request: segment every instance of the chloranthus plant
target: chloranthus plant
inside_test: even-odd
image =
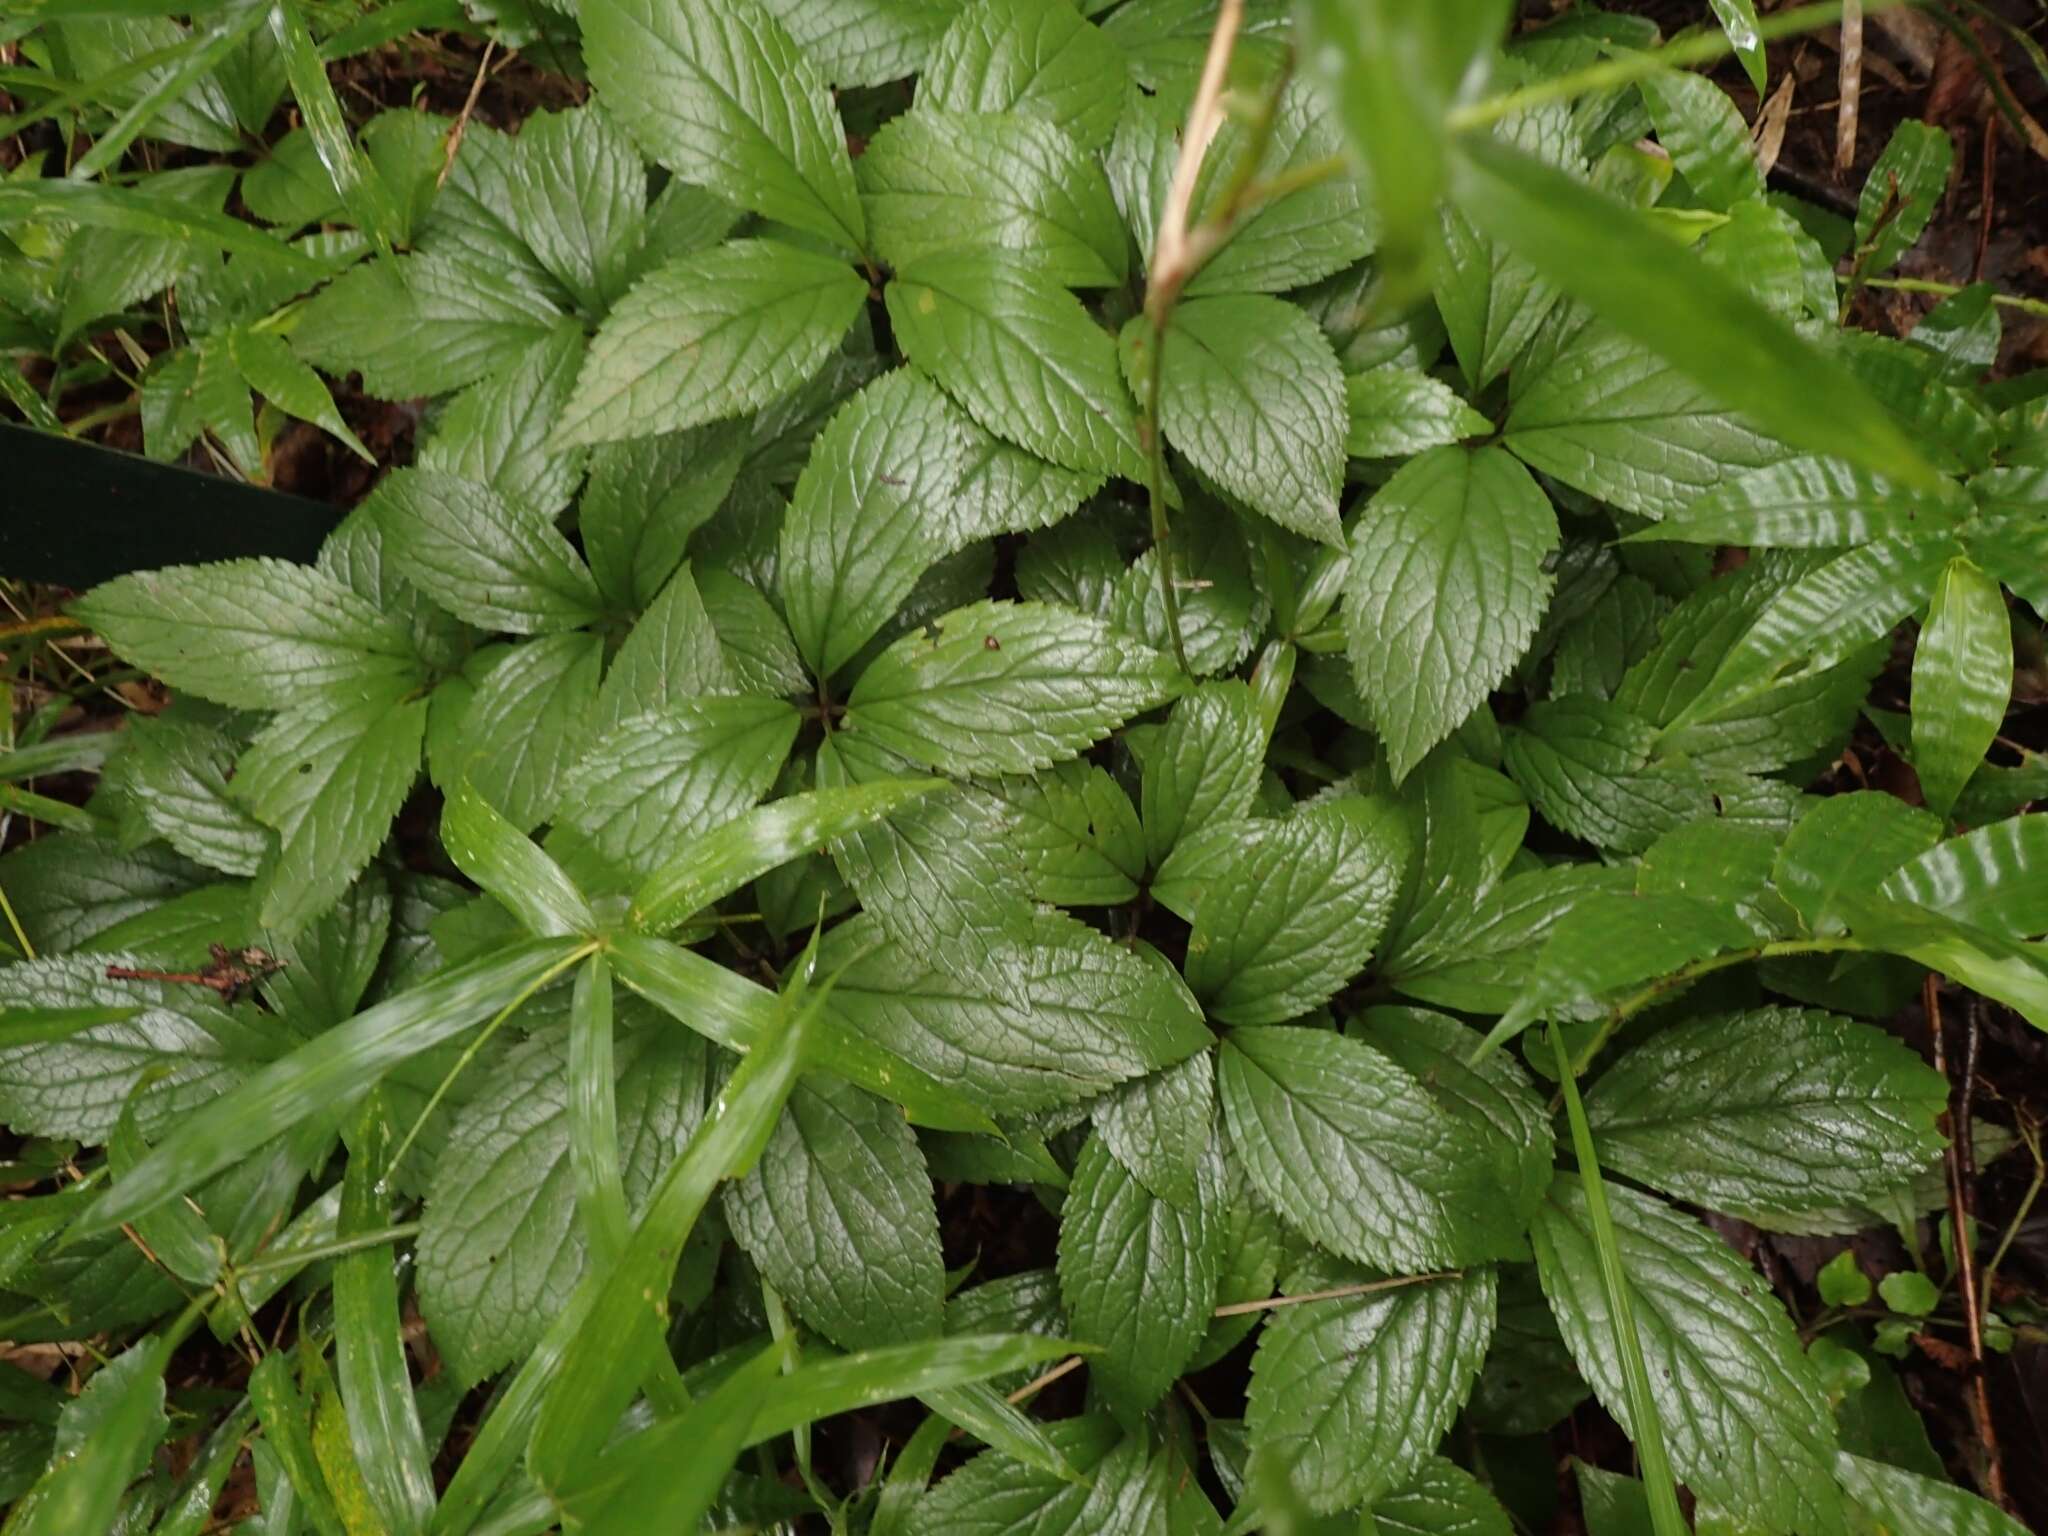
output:
[[[197,1530],[246,1456],[263,1531],[432,1533],[817,1528],[890,1536],[1359,1530],[1502,1533],[1539,1518],[1475,1445],[1535,1447],[1567,1417],[1604,1410],[1634,1442],[1634,1475],[1582,1465],[1582,1502],[1674,1531],[2019,1530],[1866,1408],[1897,1383],[1839,1264],[1818,1334],[1704,1218],[1829,1239],[1892,1225],[1931,1272],[1886,1276],[1888,1316],[1959,1330],[1936,1298],[1978,1235],[1940,1236],[1948,1083],[1884,1024],[1916,996],[1968,993],[2048,1027],[2048,776],[2004,727],[2047,602],[2042,381],[1992,383],[2000,296],[1959,290],[1901,340],[1839,325],[1924,228],[1950,168],[1938,130],[1903,124],[1853,223],[1769,189],[1736,106],[1640,20],[1585,9],[1512,36],[1503,4],[585,0],[546,26],[589,79],[587,99],[504,130],[401,112],[352,131],[291,6],[264,32],[306,120],[218,183],[17,178],[0,188],[12,292],[50,297],[66,254],[103,235],[158,254],[146,287],[37,310],[59,357],[97,320],[168,286],[183,316],[137,383],[148,447],[262,473],[250,396],[330,427],[355,394],[416,406],[416,440],[306,566],[259,558],[130,574],[79,597],[70,613],[172,700],[109,734],[24,738],[0,768],[50,826],[0,861],[15,954],[0,971],[0,1107],[35,1192],[6,1205],[9,1338],[102,1346],[83,1394],[6,1378],[21,1405],[9,1536]],[[1859,734],[1913,768],[1911,796],[1847,787],[1834,766]],[[100,774],[83,808],[27,786],[80,767]],[[174,1365],[226,1358],[204,1394]]]

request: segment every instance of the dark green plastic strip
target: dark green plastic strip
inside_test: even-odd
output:
[[[333,507],[9,423],[0,423],[0,576],[83,589],[130,571],[255,555],[310,562],[341,514]]]

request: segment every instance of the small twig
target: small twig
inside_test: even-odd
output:
[[[1069,1357],[1008,1395],[1006,1401],[1014,1406],[1020,1404],[1054,1382],[1082,1366],[1085,1357],[1077,1354]]]
[[[487,39],[486,46],[465,101],[448,134],[443,162],[436,180],[437,191],[445,183],[451,173],[469,121],[477,104],[488,70],[495,44],[495,39]]]
[[[1461,1278],[1463,1271],[1451,1270],[1365,1282],[1310,1293],[1277,1296],[1261,1300],[1228,1304],[1216,1308],[1211,1316],[1221,1318],[1273,1310],[1307,1303],[1345,1299],[1442,1280]]]
[[[0,886],[0,913],[4,915],[13,938],[24,959],[33,960],[37,958],[36,952],[29,940],[5,891],[4,886]]]
[[[1983,130],[1981,215],[1971,272],[1972,283],[1981,280],[1992,232],[1995,204],[1995,177],[1999,131],[1999,119],[1994,113],[1986,117]]]
[[[2044,1161],[2040,1129],[2021,1111],[2018,1118],[2017,1129],[2033,1160],[2034,1170],[2032,1178],[1981,1275],[1979,1307],[1984,1311],[1992,1310],[1994,1280],[1997,1271],[2020,1230],[2025,1224],[2042,1189],[2048,1182],[2048,1161]]]
[[[1863,57],[1863,0],[1844,0],[1840,28],[1839,84],[1837,113],[1836,166],[1838,172],[1845,174],[1852,168],[1856,156]]]
[[[2001,1457],[1992,1417],[1984,1368],[1982,1328],[1962,1156],[1959,1151],[1955,1114],[1943,1113],[1948,1139],[1944,1154],[1950,1220],[1953,1231],[1956,1287],[1966,1326],[1970,1358],[1970,1404],[1974,1433],[1984,1459],[1984,1492],[2000,1508],[2008,1508]],[[1940,977],[1930,971],[1923,984],[1922,1003],[1932,1042],[1933,1065],[1946,1081],[1948,1076],[1945,1035],[1939,1000]]]

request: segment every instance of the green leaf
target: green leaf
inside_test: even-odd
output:
[[[926,257],[900,272],[884,292],[897,343],[911,362],[935,379],[984,429],[1060,466],[1087,472],[1112,473],[1143,482],[1146,462],[1138,441],[1136,410],[1120,376],[1114,341],[1097,327],[1077,298],[1005,253],[961,251]]]
[[[592,729],[603,736],[633,716],[684,704],[699,697],[739,692],[690,566],[680,565],[630,631],[611,664],[598,697]],[[588,498],[583,506],[587,536]]]
[[[327,275],[323,264],[248,222],[185,202],[169,200],[144,190],[50,178],[13,178],[0,184],[0,225],[47,220],[179,242],[199,250],[219,249],[264,262],[312,281]]]
[[[905,602],[929,563],[969,542],[976,531],[965,525],[955,498],[975,430],[927,377],[904,367],[866,386],[839,408],[815,441],[782,524],[777,577],[792,637],[816,677],[829,680],[864,649]]]
[[[1638,541],[1671,539],[1712,545],[1737,544],[1770,547],[1824,547],[1860,545],[1887,536],[1926,536],[1954,528],[1967,504],[1953,482],[1942,480],[1935,489],[1896,484],[1841,461],[1822,458],[1799,458],[1758,469],[1710,490],[1633,538]]]
[[[1424,1468],[1470,1391],[1493,1336],[1496,1286],[1491,1268],[1477,1268],[1464,1275],[1344,1297],[1303,1301],[1277,1311],[1267,1323],[1253,1359],[1245,1413],[1254,1453],[1277,1457],[1295,1491],[1312,1509],[1329,1514],[1365,1503],[1383,1520],[1380,1502]],[[1378,1277],[1325,1260],[1314,1264],[1289,1290],[1299,1295],[1366,1284]]]
[[[745,812],[692,839],[672,860],[651,872],[635,894],[630,912],[635,926],[654,933],[669,929],[742,885],[776,867],[903,808],[944,785],[941,779],[875,781],[787,796]]]
[[[1352,666],[1383,742],[1397,783],[1471,714],[1519,661],[1534,635],[1554,583],[1544,564],[1559,542],[1555,513],[1529,473],[1499,448],[1467,451],[1446,446],[1405,463],[1369,503],[1353,529],[1345,615]]]
[[[1726,652],[1710,679],[1668,723],[1672,728],[1729,714],[1782,680],[1799,679],[1836,664],[1886,634],[1930,594],[1955,549],[1951,540],[1886,536],[1857,547],[1797,579],[1774,594],[1745,633]]]
[[[1941,825],[1934,817],[1890,795],[1874,791],[1853,791],[1824,798],[1807,810],[1780,849],[1772,876],[1774,887],[1792,905],[1807,930],[1818,935],[1841,931],[1838,907],[1886,886],[1894,871],[1934,849],[1941,836]]]
[[[8,1536],[68,1536],[114,1529],[123,1495],[166,1430],[164,1374],[177,1345],[200,1315],[196,1302],[164,1329],[137,1342],[97,1375],[60,1425],[55,1457],[40,1479],[14,1504],[7,1521]],[[93,1410],[89,1418],[82,1412],[89,1401]]]
[[[520,633],[546,633],[589,625],[599,617],[601,600],[587,568],[547,514],[473,482],[430,470],[406,469],[387,475],[370,497],[391,558],[409,580],[452,613],[482,628]]]
[[[1419,9],[1380,0],[1348,5],[1341,0],[1312,0],[1302,11],[1306,57],[1339,108],[1346,137],[1379,212],[1378,264],[1395,292],[1407,296],[1423,290],[1436,253],[1437,211],[1443,200],[1447,175],[1444,117],[1454,101],[1474,84],[1506,24],[1508,7],[1500,0],[1462,0]]]
[[[1288,292],[1340,272],[1374,249],[1374,219],[1366,190],[1358,177],[1329,173],[1344,151],[1344,136],[1332,98],[1299,81],[1282,90],[1255,175],[1261,185],[1301,183],[1239,210],[1222,245],[1204,262],[1185,287],[1188,298],[1240,293]],[[1226,114],[1205,156],[1194,194],[1194,215],[1198,220],[1219,215],[1236,168],[1255,150],[1252,127]],[[1178,114],[1164,128],[1168,146],[1178,147],[1172,135],[1181,127]],[[1142,246],[1149,254],[1157,234],[1147,227]],[[1208,28],[1199,8],[1183,7],[1184,11]]]
[[[1835,1475],[1859,1515],[1868,1520],[1873,1531],[1939,1530],[1952,1536],[2023,1536],[2024,1526],[1993,1505],[1956,1486],[1899,1467],[1843,1451],[1834,1460]]]
[[[322,428],[365,462],[375,464],[375,457],[359,440],[342,417],[325,382],[292,352],[284,339],[272,332],[243,329],[230,332],[226,341],[228,354],[247,386],[286,414]]]
[[[1718,403],[1703,385],[1638,340],[1582,310],[1563,310],[1514,373],[1504,444],[1534,468],[1624,509],[1654,518],[1681,512],[1699,495],[1721,486],[1731,475],[1775,463],[1787,452],[1736,411]]]
[[[1515,1218],[1524,1224],[1542,1200],[1552,1175],[1555,1150],[1551,1111],[1540,1098],[1523,1068],[1506,1052],[1490,1052],[1475,1063],[1471,1057],[1478,1038],[1473,1029],[1445,1015],[1414,1008],[1381,1006],[1368,1009],[1347,1027],[1347,1033],[1386,1055],[1422,1083],[1439,1107],[1474,1131],[1492,1149],[1497,1190],[1512,1194]]]
[[[260,920],[264,926],[289,934],[326,910],[375,855],[417,777],[426,719],[426,700],[408,697],[403,685],[386,685],[347,699],[313,701],[279,715],[240,759],[230,793],[280,836],[279,855],[260,880]]]
[[[505,212],[534,257],[568,290],[583,313],[598,318],[624,290],[643,235],[648,183],[641,159],[610,113],[594,105],[571,111],[531,113],[522,123],[510,155],[511,202]]]
[[[584,630],[545,635],[511,649],[482,677],[461,716],[450,763],[432,759],[438,781],[453,777],[473,784],[481,796],[524,833],[551,816],[559,801],[567,774],[592,737],[600,702],[599,679],[604,650],[602,637]]]
[[[586,63],[601,96],[646,154],[683,178],[770,220],[787,223],[857,251],[865,247],[866,233],[842,130],[825,82],[779,21],[755,0],[713,0],[681,10],[640,0],[596,0],[581,16]]]
[[[182,1119],[133,1171],[100,1196],[77,1224],[81,1235],[108,1230],[192,1188],[260,1146],[370,1086],[397,1065],[458,1034],[521,997],[576,953],[567,940],[534,940],[516,944],[444,972],[355,1016],[253,1074],[207,1115]]]
[[[615,933],[610,939],[609,960],[620,979],[662,1010],[691,1029],[735,1051],[749,1051],[765,1031],[774,1029],[779,1007],[775,993],[698,954],[639,933]],[[902,1106],[914,1124],[969,1133],[993,1133],[995,1125],[988,1115],[917,1067],[851,1031],[830,1014],[817,1023],[807,1066],[830,1073]]]
[[[1380,1532],[1388,1536],[1509,1536],[1514,1527],[1508,1514],[1484,1484],[1455,1463],[1438,1456],[1430,1456],[1416,1475],[1374,1504],[1371,1512]]]
[[[379,399],[400,400],[450,391],[517,365],[530,349],[552,335],[562,316],[551,302],[518,284],[499,281],[453,258],[417,254],[398,258],[380,258],[352,268],[317,294],[298,312],[290,340],[300,357],[334,375],[361,372],[364,391]]]
[[[1154,898],[1192,923],[1185,969],[1189,985],[1215,1019],[1234,1024],[1276,1024],[1326,1003],[1363,968],[1390,913],[1409,852],[1405,828],[1391,801],[1346,797],[1299,809],[1284,819],[1260,818],[1215,826],[1183,843],[1160,869]]]
[[[1342,375],[1322,330],[1299,308],[1268,296],[1253,294],[1187,300],[1175,307],[1166,336],[1159,411],[1167,441],[1228,495],[1292,531],[1333,544],[1342,538],[1335,499],[1342,480],[1346,418]],[[1143,387],[1152,339],[1147,320],[1139,315],[1124,327],[1124,366],[1135,387]]]
[[[1119,1448],[1142,1443],[1123,1439],[1114,1422],[1105,1416],[1089,1416],[1046,1425],[1047,1433],[1061,1455],[1083,1481],[1064,1480],[1055,1473],[1025,1465],[994,1450],[984,1451],[942,1481],[913,1506],[902,1536],[1077,1536],[1086,1531],[1128,1530],[1154,1534],[1138,1524],[1108,1526],[1084,1522],[1095,1495],[1090,1485],[1108,1492],[1116,1487],[1115,1475],[1132,1459]]]
[[[1461,212],[1615,327],[1653,350],[1723,403],[1746,411],[1786,441],[1913,484],[1930,484],[1934,474],[1898,427],[1845,368],[1803,341],[1725,278],[1684,253],[1636,214],[1537,160],[1485,139],[1461,140],[1453,193]],[[1689,302],[1676,307],[1668,300],[1674,282],[1683,284]]]
[[[1513,1241],[1493,1194],[1493,1160],[1486,1144],[1432,1101],[1418,1082],[1383,1055],[1363,1044],[1314,1028],[1237,1028],[1219,1053],[1219,1081],[1229,1134],[1256,1189],[1290,1224],[1332,1252],[1389,1272],[1433,1270],[1503,1255]]]
[[[1079,1155],[1059,1226],[1059,1289],[1076,1336],[1103,1349],[1090,1359],[1091,1381],[1121,1417],[1136,1422],[1165,1394],[1204,1340],[1215,1304],[1222,1236],[1223,1174],[1219,1156],[1203,1151],[1193,1199],[1177,1204],[1152,1194],[1112,1156],[1105,1140],[1092,1136]]]
[[[1103,767],[1082,761],[1069,761],[1030,777],[1008,777],[988,787],[1012,814],[1009,846],[1021,857],[1030,893],[1038,901],[1065,906],[1116,906],[1135,898],[1146,864],[1140,819],[1127,794]]]
[[[1882,895],[1921,906],[1963,923],[2014,938],[2029,938],[2048,931],[2048,831],[2048,814],[2015,815],[1926,849],[1883,878]]]
[[[1914,655],[1912,695],[1913,764],[1928,808],[1945,817],[1999,733],[2012,697],[2014,660],[2011,630],[2001,586],[1968,559],[1952,559],[1938,577]]]
[[[832,354],[860,311],[867,290],[858,273],[844,262],[774,239],[744,239],[675,259],[644,277],[609,313],[590,346],[572,401],[553,431],[557,444],[591,443],[686,429],[770,405],[810,378]],[[753,0],[718,0],[719,5],[749,3]]]
[[[1725,211],[1743,199],[1761,199],[1766,192],[1764,175],[1751,144],[1749,128],[1727,93],[1704,76],[1675,71],[1648,76],[1639,85],[1660,142],[1703,207]]]
[[[1165,728],[1146,755],[1142,767],[1142,813],[1148,861],[1156,867],[1186,837],[1250,814],[1262,767],[1266,740],[1250,690],[1236,681],[1201,683],[1176,703]]]
[[[73,1138],[94,1145],[105,1143],[132,1102],[138,1133],[152,1139],[241,1081],[247,1069],[236,1057],[237,1030],[208,994],[167,984],[106,978],[107,963],[142,962],[142,956],[100,953],[90,957],[45,957],[0,968],[0,1007],[11,1019],[59,1010],[113,1010],[123,1017],[77,1029],[22,1031],[30,1037],[0,1046],[0,1113],[17,1134]]]
[[[831,847],[838,869],[883,930],[903,944],[914,946],[943,969],[962,975],[988,975],[1000,944],[1025,936],[1032,901],[1023,858],[1013,844],[1013,818],[1002,801],[975,787],[949,787],[946,791],[918,799],[881,819],[853,827]],[[886,781],[904,774],[910,765],[856,734],[841,732],[818,749],[817,768],[821,786]]]
[[[1501,882],[1476,904],[1457,912],[1390,966],[1389,979],[1406,995],[1443,1007],[1478,1013],[1504,1014],[1523,993],[1535,960],[1552,929],[1591,892],[1628,893],[1636,884],[1627,872],[1582,863],[1530,870]]]
[[[1666,1028],[1615,1062],[1587,1094],[1586,1106],[1604,1165],[1682,1200],[1777,1230],[1829,1231],[1828,1210],[1844,1206],[1872,1206],[1917,1176],[1942,1150],[1935,1123],[1947,1104],[1947,1084],[1914,1054],[1874,1027],[1812,1010],[1767,1007],[1721,1017],[1687,1020]]]
[[[605,597],[622,607],[643,608],[653,604],[682,560],[688,538],[720,509],[740,469],[748,446],[740,423],[713,424],[687,433],[653,436],[597,445],[590,455],[590,477],[578,504],[578,520],[587,559]]]
[[[964,113],[1014,112],[1064,128],[1083,150],[1102,150],[1112,136],[1129,88],[1124,60],[1115,45],[1063,0],[991,0],[987,4],[962,7],[931,52],[917,85],[917,108]]]
[[[1909,117],[1899,123],[1867,177],[1859,199],[1855,221],[1856,271],[1865,276],[1888,269],[1913,246],[1929,223],[1936,203],[1947,187],[1954,158],[1954,144],[1947,130]]]
[[[877,254],[892,267],[901,268],[927,256],[965,249],[1007,250],[1032,271],[1066,287],[1113,287],[1125,278],[1128,241],[1100,163],[1058,127],[1027,115],[938,111],[921,100],[918,109],[893,119],[868,143],[856,171]]]
[[[1763,40],[1760,33],[1754,0],[1708,0],[1759,98],[1764,95],[1767,64]]]
[[[1840,1529],[1840,1501],[1829,1471],[1835,1456],[1833,1418],[1789,1318],[1757,1274],[1712,1232],[1652,1198],[1612,1184],[1606,1191],[1647,1368],[1648,1382],[1676,1474],[1703,1499],[1768,1530]],[[1568,1347],[1602,1403],[1627,1430],[1635,1428],[1600,1279],[1584,1192],[1576,1176],[1560,1175],[1533,1229],[1539,1270]]]
[[[910,1342],[940,1333],[944,1274],[931,1181],[915,1137],[903,1117],[876,1097],[833,1079],[822,1078],[797,1086],[752,1172],[728,1185],[723,1206],[735,1238],[771,1284],[807,1323],[844,1347]]]
[[[1032,918],[1029,943],[1001,944],[999,965],[986,977],[954,977],[910,949],[883,938],[871,918],[859,918],[831,930],[822,947],[823,964],[844,966],[828,1014],[851,1031],[971,1094],[993,1114],[1020,1114],[1083,1101],[1119,1083],[1184,1059],[1211,1042],[1197,1006],[1173,968],[1148,950],[1128,950],[1062,913],[1040,912]]]
[[[464,781],[446,799],[441,824],[442,844],[457,867],[511,910],[531,933],[545,938],[591,933],[597,922],[587,901],[557,865]]]
[[[99,632],[119,654],[178,689],[237,708],[280,709],[303,703],[309,695],[411,684],[423,676],[406,634],[389,616],[319,571],[274,559],[258,558],[135,573],[101,585],[72,604],[72,614]]]
[[[221,872],[245,877],[255,874],[269,843],[265,828],[230,798],[228,783],[237,748],[225,731],[158,718],[136,717],[126,730],[127,749],[108,773],[128,794],[147,826],[184,855]]]
[[[762,5],[788,27],[797,46],[835,87],[884,86],[920,72],[932,46],[957,14],[951,0],[762,0]]]
[[[580,449],[560,450],[550,442],[550,431],[569,401],[588,348],[581,325],[564,318],[546,337],[527,348],[514,366],[477,382],[447,403],[415,455],[415,465],[482,483],[508,500],[528,503],[552,516],[565,508],[574,495],[587,457]]]
[[[1680,823],[1712,814],[1712,804],[1705,784],[1683,759],[1653,759],[1658,735],[1648,723],[1624,708],[1591,697],[1575,696],[1533,705],[1504,739],[1504,765],[1545,819],[1560,830],[1616,852],[1639,852]]]
[[[386,247],[408,234],[403,214],[375,165],[359,153],[307,27],[292,0],[284,0],[270,13],[271,31],[281,58],[284,73],[317,154],[341,203],[348,208],[354,221]]]
[[[1123,638],[1097,621],[1046,603],[990,601],[962,608],[895,642],[864,671],[848,699],[843,725],[921,764],[967,773],[1030,772],[1074,755],[1129,718],[1163,702],[1177,691],[1181,676],[1168,656]]]
[[[1613,995],[1669,975],[1693,963],[1725,951],[1751,948],[1755,938],[1747,924],[1726,907],[1683,895],[1595,892],[1576,902],[1553,926],[1519,995],[1486,1038],[1488,1046],[1500,1044],[1536,1018],[1561,1019],[1576,1006],[1597,1005]]]
[[[1491,421],[1467,404],[1450,386],[1416,368],[1391,363],[1345,377],[1348,418],[1346,452],[1353,458],[1401,458],[1491,432]]]
[[[785,700],[747,697],[705,699],[634,717],[597,743],[569,775],[546,847],[585,890],[635,885],[675,858],[689,841],[740,815],[772,787],[801,721]]]
[[[1216,1120],[1213,1057],[1205,1050],[1161,1071],[1127,1082],[1100,1101],[1094,1112],[1095,1129],[1115,1160],[1152,1194],[1186,1210],[1197,1198],[1203,1160],[1211,1144]]]

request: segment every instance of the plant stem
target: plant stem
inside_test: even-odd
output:
[[[1610,1316],[1611,1328],[1620,1356],[1633,1423],[1627,1426],[1636,1444],[1653,1527],[1658,1536],[1684,1536],[1686,1525],[1678,1505],[1674,1480],[1663,1439],[1661,1416],[1654,1397],[1633,1313],[1631,1290],[1621,1259],[1591,1133],[1561,1030],[1552,1024],[1547,1030],[1552,1043]]]
[[[1835,939],[1793,940],[1772,941],[1753,948],[1721,954],[1692,963],[1646,986],[1615,1005],[1587,1045],[1580,1052],[1571,1067],[1574,1075],[1583,1073],[1620,1028],[1641,1011],[1678,988],[1711,973],[1761,959],[1792,955],[1857,951],[1862,948],[1852,937]]]
[[[1163,611],[1175,658],[1184,675],[1192,675],[1184,645],[1164,495],[1165,466],[1160,410],[1163,375],[1163,357],[1166,329],[1162,318],[1150,322],[1146,399],[1140,428],[1148,453],[1148,509],[1152,544],[1157,556]]]
[[[1277,1296],[1259,1300],[1228,1304],[1216,1308],[1211,1315],[1217,1319],[1273,1310],[1308,1303],[1352,1298],[1441,1280],[1461,1278],[1464,1271],[1450,1270],[1365,1282],[1308,1293]]]
[[[299,1267],[322,1260],[341,1257],[366,1249],[415,1238],[421,1230],[419,1222],[399,1223],[355,1233],[350,1236],[278,1250],[255,1257],[223,1275],[220,1285],[224,1293],[233,1289],[235,1280],[244,1277]]]
[[[1446,120],[1452,132],[1483,128],[1530,107],[1569,99],[1605,88],[1630,84],[1648,76],[1714,61],[1734,50],[1725,34],[1716,30],[1681,38],[1658,49],[1631,52],[1454,109]],[[1838,22],[1844,8],[1838,0],[1797,9],[1761,19],[1756,30],[1761,41],[1808,33]],[[1865,0],[1865,15],[1904,4],[1907,0]]]
[[[35,950],[28,938],[6,894],[4,886],[0,886],[0,913],[4,913],[9,928],[17,946],[21,951],[24,959],[33,960],[37,958]]]
[[[1903,278],[1861,278],[1856,285],[1861,287],[1949,297],[1965,292],[1965,286],[1923,279]],[[1994,291],[1990,299],[1994,304],[2011,308],[2035,317],[2048,318],[2048,301]]]

